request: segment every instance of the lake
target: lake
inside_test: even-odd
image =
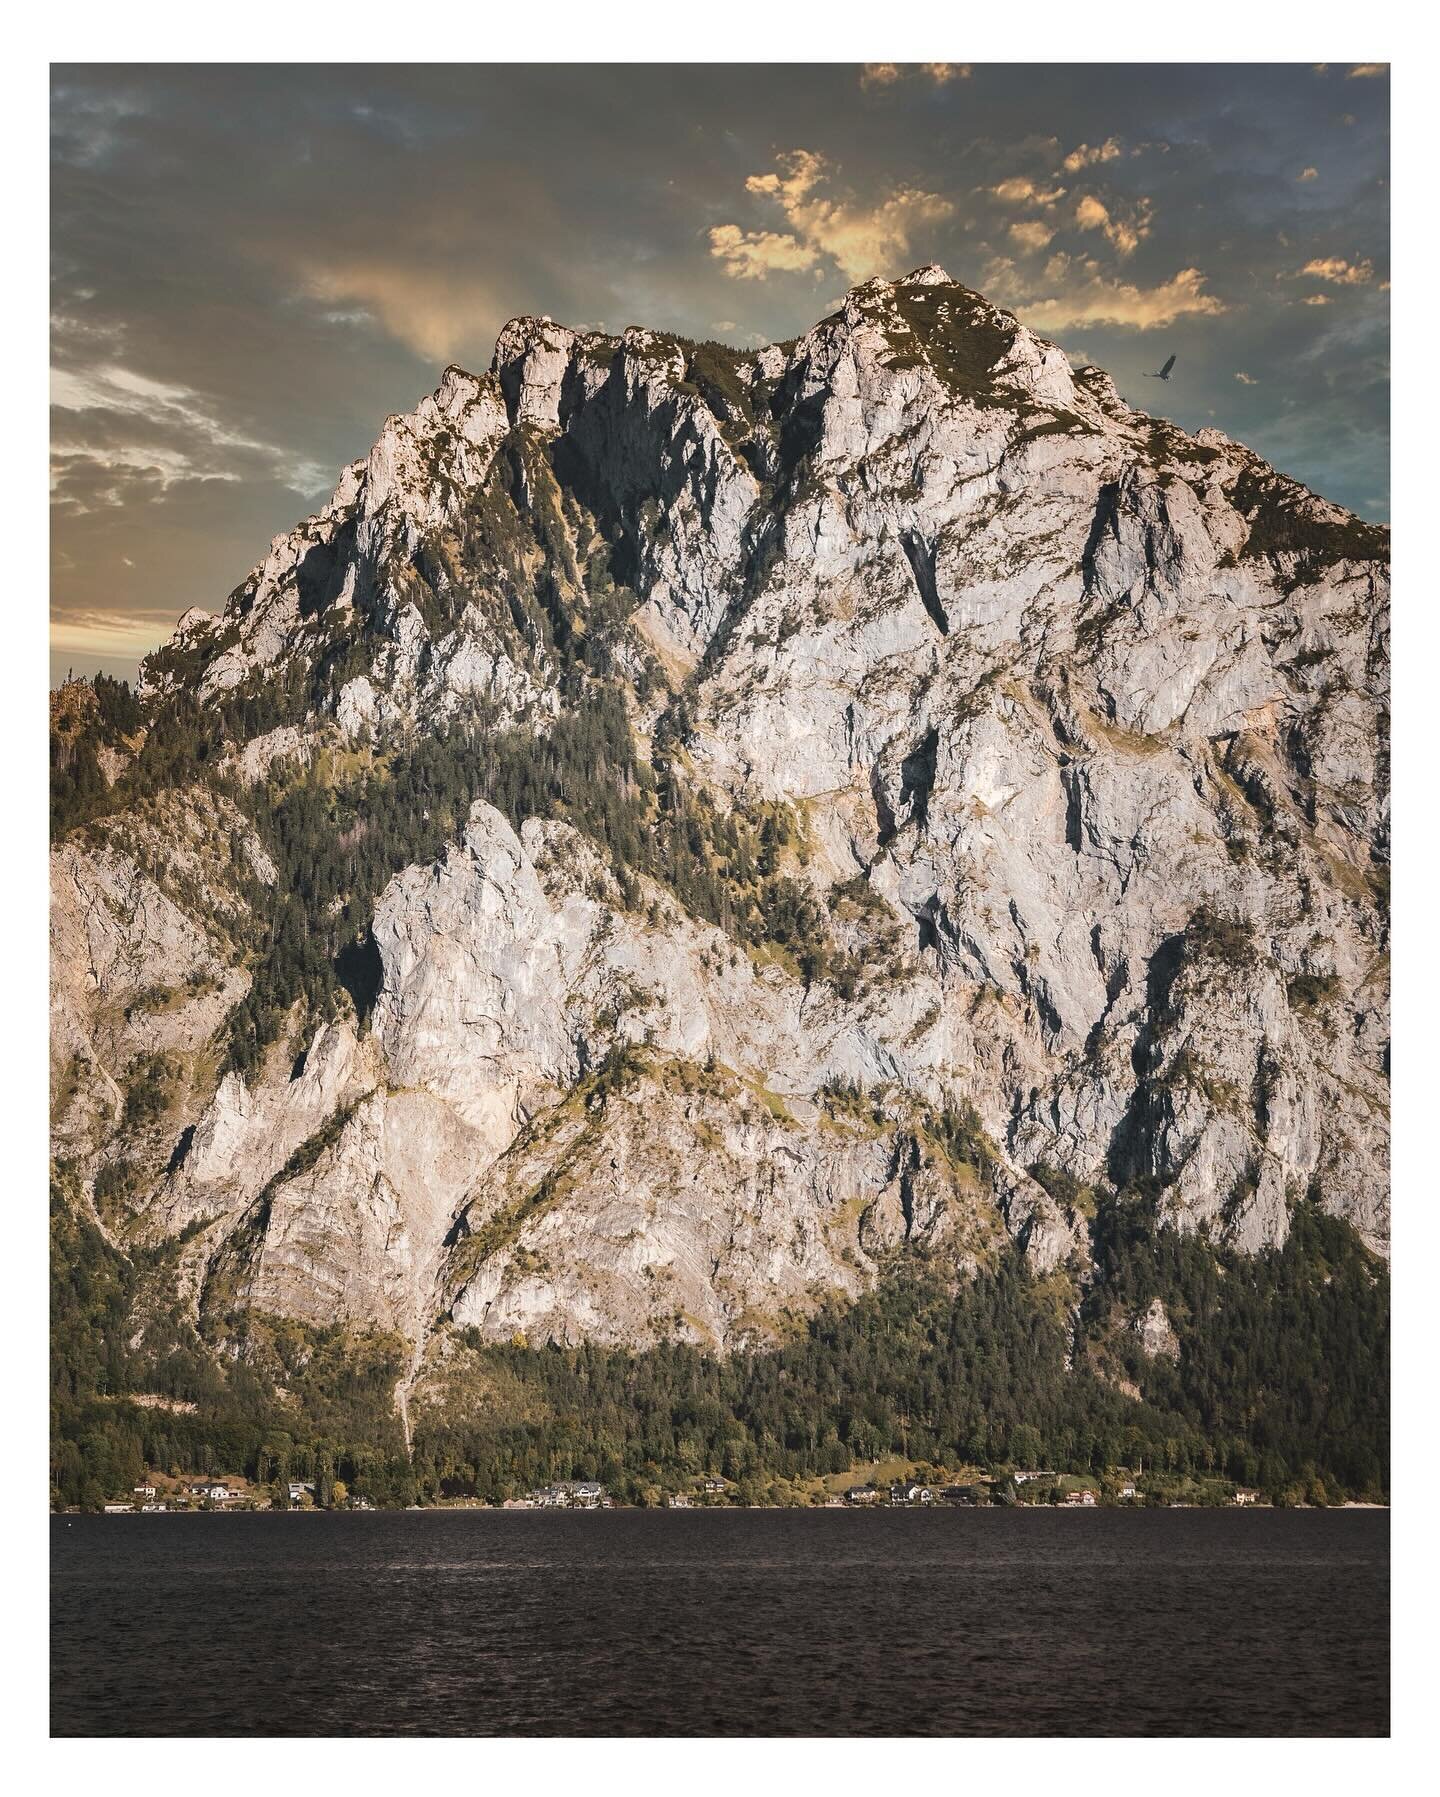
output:
[[[51,1518],[52,1732],[59,1736],[649,1735],[686,1736],[1384,1735],[1389,1729],[1389,1512],[976,1510],[943,1511],[405,1512]]]

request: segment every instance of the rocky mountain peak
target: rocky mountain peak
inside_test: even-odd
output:
[[[961,1279],[1013,1244],[1041,1275],[1091,1282],[1096,1205],[1128,1205],[1247,1252],[1283,1241],[1301,1204],[1346,1219],[1374,1249],[1386,1246],[1388,540],[1212,429],[1192,435],[1127,405],[1112,384],[933,266],[853,288],[837,312],[794,341],[751,352],[635,326],[614,337],[525,316],[505,325],[486,374],[450,367],[412,413],[391,418],[319,512],[280,537],[217,617],[192,612],[145,667],[143,733],[127,718],[125,760],[77,796],[56,873],[57,1137],[89,1173],[125,1161],[124,1227],[144,1237],[187,1231],[199,1311],[345,1317],[426,1343],[438,1314],[497,1338],[754,1341],[825,1291],[862,1292],[897,1253],[917,1251]],[[84,763],[80,714],[65,754]]]

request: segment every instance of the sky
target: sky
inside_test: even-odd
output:
[[[127,676],[192,604],[216,611],[278,534],[315,509],[390,413],[412,409],[450,361],[483,370],[503,322],[521,312],[614,332],[636,323],[747,347],[796,335],[830,312],[850,285],[936,261],[1072,354],[1110,369],[1125,397],[1193,429],[1213,423],[1321,493],[1374,520],[1389,519],[1389,70],[1383,65],[832,65],[53,67],[51,99],[52,416],[51,679],[103,670]],[[1174,353],[1178,364],[1165,387],[1143,377]]]

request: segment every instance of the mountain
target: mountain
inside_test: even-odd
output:
[[[1179,1405],[1198,1440],[1218,1426],[1185,1381],[1213,1335],[1213,1277],[1373,1289],[1388,1253],[1387,533],[1320,499],[1214,429],[1192,435],[1128,407],[1113,385],[934,267],[858,287],[806,336],[750,353],[637,328],[616,337],[516,318],[483,376],[457,369],[343,474],[328,505],[280,538],[217,615],[192,609],[129,689],[65,687],[53,702],[52,1120],[59,1213],[128,1292],[117,1388],[198,1379],[217,1414],[274,1415],[324,1365],[328,1430],[347,1379],[394,1396],[405,1445],[483,1411],[553,1343],[573,1368],[587,1355],[758,1364],[923,1289],[958,1307],[1014,1278],[1049,1322],[1061,1375],[1125,1406]]]

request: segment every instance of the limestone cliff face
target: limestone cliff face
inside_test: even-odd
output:
[[[502,1339],[760,1341],[828,1292],[858,1292],[897,1243],[921,1242],[961,1277],[1009,1234],[1042,1272],[1088,1267],[1084,1185],[1142,1185],[1183,1229],[1207,1228],[1255,1251],[1285,1237],[1289,1208],[1308,1193],[1383,1250],[1388,1240],[1386,923],[1388,550],[1384,535],[1311,495],[1214,430],[1188,435],[1128,408],[1112,386],[933,268],[867,285],[805,337],[748,356],[636,329],[611,339],[528,318],[507,325],[486,376],[457,370],[345,473],[329,506],[273,546],[218,618],[191,612],[145,672],[150,704],[182,690],[209,706],[272,688],[293,694],[293,714],[229,745],[226,776],[250,792],[468,720],[546,741],[597,682],[621,696],[636,745],[658,743],[713,818],[787,816],[778,865],[814,900],[839,979],[758,947],[568,824],[473,804],[441,854],[395,873],[369,917],[379,985],[372,1004],[322,1021],[297,1004],[272,1055],[244,1079],[206,1046],[247,987],[276,872],[232,800],[198,788],[188,815],[242,847],[195,844],[192,879],[155,879],[138,842],[156,821],[121,818],[56,845],[57,1140],[90,1168],[134,1164],[125,1229],[198,1232],[186,1247],[197,1300],[398,1329],[421,1347],[440,1319]],[[167,1044],[185,1064],[158,1118],[126,1120],[126,1070]],[[186,992],[152,1017],[136,993]]]

